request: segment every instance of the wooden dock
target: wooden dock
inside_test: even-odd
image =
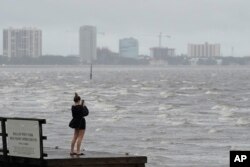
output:
[[[23,158],[13,157],[9,157],[7,161],[6,162],[2,161],[1,160],[1,154],[0,157],[0,166],[7,167],[34,167],[38,166],[45,167],[145,167],[145,163],[147,163],[147,157],[143,156],[137,156],[122,154],[114,154],[105,152],[85,151],[84,150],[84,155],[79,156],[75,155],[70,157],[69,150],[64,149],[60,149],[44,148],[44,152],[46,152],[48,156],[41,160],[42,159]]]

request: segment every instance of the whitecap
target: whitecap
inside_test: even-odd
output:
[[[147,97],[151,95],[143,93],[142,93],[136,93],[136,95],[143,97]]]
[[[127,95],[128,93],[127,89],[121,89],[123,90],[119,90],[119,94],[122,95]]]
[[[167,110],[166,106],[160,105],[158,108],[159,111],[162,111]]]
[[[219,112],[222,116],[227,117],[231,117],[233,114],[233,112],[229,111],[224,111],[226,110]]]
[[[241,117],[242,118],[237,119],[236,124],[237,125],[246,125],[250,124],[250,123],[249,119]]]
[[[173,93],[169,93],[164,91],[162,92],[160,92],[160,96],[164,98],[166,98],[174,96],[174,94]]]
[[[211,108],[213,110],[217,110],[219,113],[221,115],[225,117],[231,117],[233,115],[233,111],[237,110],[237,107],[229,105],[216,105]]]
[[[178,122],[174,121],[176,122],[171,122],[172,127],[173,126],[177,126],[182,125],[185,123],[183,122]]]
[[[137,88],[141,86],[142,85],[136,84],[131,86],[134,88]]]
[[[151,87],[142,87],[139,89],[144,90],[155,90],[157,88]]]
[[[184,81],[186,80],[182,81],[182,83],[193,83],[190,81]]]
[[[206,91],[205,94],[210,95],[215,95],[219,94],[219,92],[213,91]]]
[[[94,129],[96,130],[94,131],[98,132],[102,130],[101,128]]]
[[[182,93],[177,93],[178,96],[190,97],[197,96],[196,94],[192,94]]]
[[[249,100],[249,98],[243,97],[242,98],[242,99],[240,100],[244,102]]]
[[[191,86],[193,87],[182,87],[178,90],[196,90],[198,88]]]
[[[115,121],[118,121],[123,118],[122,116],[118,115],[114,116],[111,118]]]
[[[217,131],[217,130],[212,128],[212,129],[209,130],[208,133],[216,133]]]
[[[171,105],[160,105],[158,108],[159,111],[165,111],[173,108],[173,106]]]
[[[220,105],[216,105],[211,108],[212,110],[216,110],[221,109],[221,106]]]
[[[157,119],[158,118],[164,119],[167,118],[167,115],[165,114],[161,114],[157,115]]]

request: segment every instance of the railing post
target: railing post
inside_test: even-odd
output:
[[[44,154],[43,144],[43,140],[46,140],[48,138],[45,136],[43,136],[43,133],[42,124],[45,124],[46,122],[46,120],[40,120],[39,123],[39,129],[40,135],[39,133],[40,139],[40,149],[41,159],[42,159],[48,155],[45,153]]]
[[[6,126],[6,118],[1,118],[1,122],[2,134],[2,138],[3,152],[3,156],[6,161],[7,158],[7,152],[8,154],[7,145],[7,141]]]

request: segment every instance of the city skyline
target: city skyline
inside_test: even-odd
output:
[[[44,44],[43,48],[44,54],[57,54],[61,55],[78,54],[78,30],[81,25],[93,25],[98,28],[97,39],[97,47],[107,47],[114,51],[118,52],[119,48],[119,39],[126,37],[133,37],[137,39],[140,44],[139,54],[149,54],[149,48],[158,46],[158,37],[160,33],[171,36],[171,38],[162,38],[162,47],[176,48],[176,54],[187,53],[187,43],[202,43],[206,42],[213,43],[220,43],[222,56],[230,56],[233,49],[235,56],[244,56],[250,54],[249,43],[250,30],[248,28],[250,23],[246,22],[250,16],[250,12],[248,9],[250,2],[243,0],[236,1],[232,0],[222,0],[218,1],[214,0],[191,0],[187,1],[139,0],[134,1],[130,0],[124,1],[111,0],[103,1],[74,1],[62,0],[59,5],[57,1],[51,1],[47,0],[36,2],[32,0],[12,1],[7,1],[1,0],[0,15],[1,20],[0,29],[8,27],[38,27],[43,30],[43,38]],[[0,52],[2,52],[2,40],[0,46]],[[15,2],[15,7],[12,6]],[[0,34],[1,39],[3,34]]]

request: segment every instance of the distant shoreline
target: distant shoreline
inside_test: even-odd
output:
[[[142,68],[155,69],[160,68],[158,69],[165,68],[206,68],[227,68],[238,67],[242,67],[249,68],[249,65],[210,65],[157,65],[159,66],[153,65],[103,65],[99,64],[97,65],[93,65],[94,70],[96,68],[128,68],[130,67],[134,69],[137,68]],[[83,64],[85,65],[0,65],[0,69],[9,68],[80,68],[89,69],[90,67],[90,65]]]

